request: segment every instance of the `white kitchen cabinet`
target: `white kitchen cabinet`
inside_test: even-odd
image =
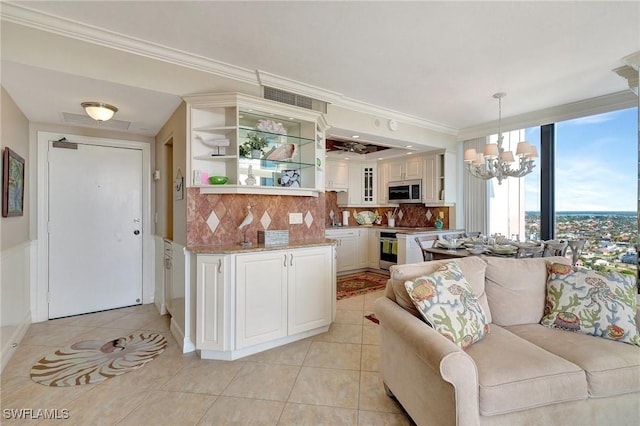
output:
[[[383,205],[388,204],[388,195],[387,188],[389,180],[389,163],[380,163],[377,165],[378,181],[378,204]]]
[[[339,193],[337,199],[339,206],[354,207],[364,207],[377,205],[377,165],[374,163],[351,163],[349,166],[348,176],[349,178],[348,189],[346,193]]]
[[[285,251],[266,252],[238,255],[236,261],[236,309],[235,349],[239,349],[287,336],[287,290],[289,253]]]
[[[455,205],[457,192],[456,189],[456,157],[455,153],[445,151],[442,152],[425,155],[425,178],[423,184],[423,200],[426,205],[436,206],[439,205]]]
[[[357,248],[356,256],[357,260],[357,266],[360,268],[365,268],[369,266],[369,242],[370,228],[361,228],[363,229],[358,229]]]
[[[413,155],[401,160],[396,160],[388,162],[388,181],[398,181],[414,179],[422,179],[423,163],[423,158],[420,156],[413,156]]]
[[[376,269],[379,269],[380,251],[380,230],[371,227],[368,231],[368,241],[367,245],[368,255],[368,267]]]
[[[315,246],[222,255],[198,253],[196,262],[197,298],[196,347],[200,352],[201,358],[232,360],[328,331],[329,326],[335,314],[335,262],[333,245]]]
[[[210,255],[198,255],[196,262],[196,280],[197,284],[196,301],[196,348],[200,350],[222,351],[230,349],[230,334],[228,328],[224,325],[229,323],[230,307],[230,297],[231,289],[229,269],[230,265],[230,256]]]
[[[336,240],[336,269],[337,273],[353,270],[358,268],[359,261],[358,258],[358,233],[357,229],[350,228],[352,229],[331,229],[325,231],[325,237]]]
[[[287,320],[288,335],[300,333],[315,329],[330,324],[332,320],[333,302],[335,298],[335,291],[333,286],[328,284],[334,280],[332,264],[332,252],[325,248],[299,249],[289,253],[287,290],[288,288],[288,298],[287,302],[288,310]]]
[[[347,162],[329,160],[326,161],[325,190],[346,191],[349,186],[349,166]]]

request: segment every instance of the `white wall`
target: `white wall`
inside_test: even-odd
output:
[[[13,354],[14,344],[19,343],[31,322],[30,303],[30,274],[31,264],[30,259],[33,248],[30,239],[30,189],[32,185],[28,175],[32,164],[29,148],[29,122],[3,87],[0,87],[0,122],[1,136],[0,141],[2,152],[8,146],[25,160],[25,185],[24,210],[23,216],[11,217],[0,219],[0,369],[4,367]]]

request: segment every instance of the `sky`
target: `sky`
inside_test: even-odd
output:
[[[622,110],[556,123],[556,190],[555,211],[636,211],[638,203],[638,108]],[[525,178],[525,211],[539,211],[539,162],[533,172]],[[526,140],[537,146],[540,153],[540,127],[525,130]]]

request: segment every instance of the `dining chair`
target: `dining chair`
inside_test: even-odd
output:
[[[568,246],[568,241],[564,240],[549,240],[544,242],[544,248],[543,257],[560,256],[565,257]]]
[[[450,232],[452,233],[438,234],[436,239],[441,240],[448,241],[449,239],[454,238],[458,239],[465,238],[465,233],[463,232]]]
[[[519,247],[519,248],[516,254],[516,258],[533,258],[542,257],[545,248],[545,244],[541,244],[537,246],[525,247]]]
[[[421,250],[424,261],[429,261],[434,260],[433,253],[426,251],[426,248],[431,248],[438,239],[437,235],[426,235],[428,236],[416,237],[415,236],[415,240]]]
[[[574,239],[568,241],[568,246],[571,250],[572,258],[572,265],[575,266],[584,246],[587,240],[583,239]]]

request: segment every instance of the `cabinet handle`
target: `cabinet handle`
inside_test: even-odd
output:
[[[287,255],[285,252],[284,257],[284,261],[283,266],[286,267],[287,265]]]
[[[290,262],[290,266],[293,266],[293,253],[291,253]]]
[[[220,258],[218,261],[218,273],[222,273],[222,261]]]

